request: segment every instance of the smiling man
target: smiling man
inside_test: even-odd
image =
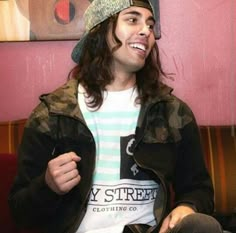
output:
[[[172,89],[160,82],[166,75],[162,69],[156,40],[159,36],[155,13],[156,1],[132,0],[94,0],[85,12],[86,33],[73,50],[72,57],[77,64],[71,73],[71,78],[64,86],[49,94],[40,96],[41,101],[28,120],[19,152],[19,166],[17,176],[9,197],[9,201],[12,213],[19,225],[41,228],[47,233],[115,233],[144,232],[175,233],[222,233],[221,227],[210,215],[214,208],[212,183],[205,167],[198,129],[193,113],[185,103],[172,94]],[[171,186],[175,194],[173,204],[171,193]]]

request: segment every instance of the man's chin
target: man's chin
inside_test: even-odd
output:
[[[134,73],[135,72],[136,72],[140,70],[144,67],[145,63],[140,63],[138,64],[133,64],[132,68]]]

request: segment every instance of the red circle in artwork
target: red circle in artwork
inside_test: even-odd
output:
[[[63,24],[67,24],[71,22],[75,15],[75,8],[73,4],[68,0],[58,0],[56,4],[55,3],[55,8],[54,12],[55,18],[56,19],[58,23]]]

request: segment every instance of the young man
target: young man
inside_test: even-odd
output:
[[[165,75],[161,68],[155,34],[158,38],[155,23],[155,9],[154,1],[106,0],[94,0],[85,13],[86,33],[72,52],[72,58],[79,64],[73,71],[71,80],[53,93],[41,96],[41,103],[33,112],[27,123],[19,153],[19,170],[9,197],[10,208],[17,222],[21,225],[39,227],[50,233],[93,233],[156,232],[215,233],[222,232],[220,225],[209,215],[213,209],[213,190],[210,178],[205,167],[200,142],[198,130],[193,114],[187,105],[171,94],[172,89],[161,83],[160,79]],[[174,189],[174,201],[171,203],[171,189]]]

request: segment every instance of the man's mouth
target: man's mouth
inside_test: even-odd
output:
[[[129,45],[132,46],[130,47],[141,50],[145,52],[146,52],[146,46],[142,44],[138,43],[133,43]]]

